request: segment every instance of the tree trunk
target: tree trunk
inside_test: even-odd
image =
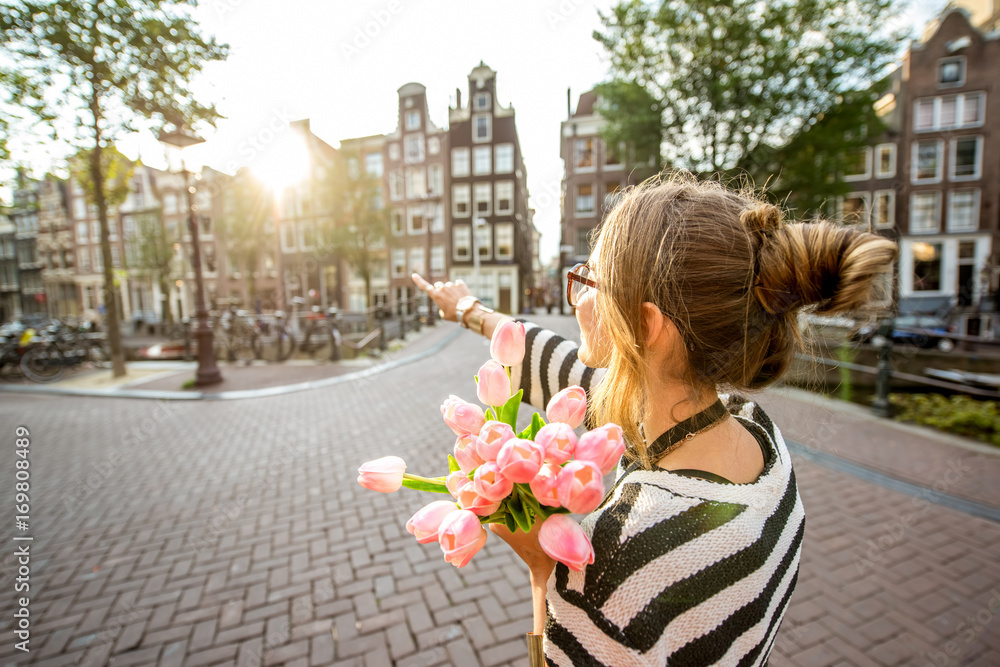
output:
[[[105,186],[101,165],[102,151],[102,140],[99,122],[101,117],[100,107],[96,89],[92,88],[92,96],[90,102],[93,117],[94,147],[90,157],[90,168],[94,197],[97,208],[101,234],[101,248],[103,264],[106,323],[112,364],[112,377],[120,377],[126,374],[124,354],[122,347],[118,308],[114,278],[107,208],[104,190]]]

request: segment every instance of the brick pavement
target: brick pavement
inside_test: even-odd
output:
[[[407,518],[429,498],[414,491],[385,496],[358,488],[355,470],[361,461],[390,453],[402,455],[415,473],[439,470],[452,440],[436,409],[448,392],[473,397],[471,374],[488,355],[487,341],[465,335],[435,357],[350,383],[286,396],[226,402],[160,402],[50,396],[5,396],[0,408],[4,425],[24,424],[32,428],[32,653],[18,655],[9,641],[0,645],[0,664],[110,665],[526,665],[522,633],[531,625],[527,571],[496,538],[463,570],[445,564],[436,545],[418,545],[402,528]],[[913,499],[806,461],[795,461],[808,519],[800,582],[772,655],[772,665],[1000,665],[1000,638],[990,595],[1000,594],[1000,526]],[[0,597],[0,632],[10,637],[12,594]],[[4,465],[0,477],[7,489],[13,466]],[[1,576],[9,577],[11,562],[5,559]],[[0,535],[9,546],[11,534],[6,525]]]

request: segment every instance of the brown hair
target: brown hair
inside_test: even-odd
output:
[[[803,344],[797,314],[811,304],[818,315],[857,310],[869,302],[891,273],[898,249],[894,242],[874,234],[821,221],[805,223],[784,223],[780,209],[749,190],[737,192],[713,181],[699,181],[685,172],[656,177],[628,190],[601,226],[599,247],[594,262],[601,284],[596,296],[595,317],[611,348],[607,376],[591,393],[592,417],[599,423],[619,423],[642,461],[650,466],[637,425],[645,419],[648,402],[644,392],[650,369],[645,359],[642,303],[651,301],[675,324],[684,343],[683,359],[677,360],[677,372],[693,397],[707,388],[740,391],[761,389],[780,379]]]

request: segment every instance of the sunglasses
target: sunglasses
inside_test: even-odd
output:
[[[591,288],[597,289],[599,284],[590,278],[591,268],[586,263],[580,263],[573,267],[567,274],[568,283],[567,288],[567,299],[570,306],[576,308],[587,290]]]

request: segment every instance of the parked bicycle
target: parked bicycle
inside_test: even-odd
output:
[[[258,334],[254,327],[246,321],[246,311],[238,311],[235,306],[230,306],[226,314],[215,319],[213,331],[217,357],[223,354],[229,361],[240,361],[248,364],[256,358],[257,340]]]
[[[104,335],[89,333],[89,327],[72,327],[57,321],[38,332],[32,329],[26,330],[19,340],[19,347],[26,348],[21,356],[20,365],[21,372],[31,380],[41,383],[52,382],[61,378],[67,369],[87,364],[97,368],[110,368],[110,355],[104,344]]]
[[[292,298],[293,312],[288,330],[295,342],[297,349],[315,360],[339,360],[340,334],[335,322],[337,314],[337,308],[331,308],[324,314],[318,306],[313,306],[310,312],[304,313],[305,327],[301,326],[299,322],[298,307],[305,304],[305,299],[298,297]]]

